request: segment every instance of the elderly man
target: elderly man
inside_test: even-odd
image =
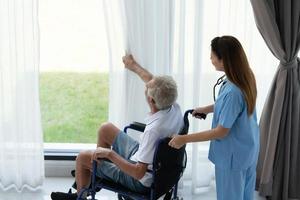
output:
[[[154,76],[138,64],[131,55],[123,56],[123,61],[126,68],[136,73],[145,83],[146,88],[145,91],[146,100],[150,108],[150,112],[146,119],[146,126],[144,132],[141,136],[140,144],[111,123],[106,123],[101,126],[98,132],[97,150],[93,151],[84,151],[79,154],[76,160],[76,173],[75,175],[78,193],[83,188],[89,186],[91,179],[92,160],[98,160],[99,162],[97,169],[97,176],[118,183],[131,190],[142,193],[148,192],[152,181],[152,174],[146,171],[152,169],[152,162],[157,142],[162,138],[170,136],[174,133],[178,133],[183,125],[182,114],[179,105],[175,103],[177,96],[177,87],[175,82],[170,76]],[[71,194],[57,192],[51,194],[52,200],[75,200],[77,197],[77,193]],[[110,161],[100,160],[104,158]]]

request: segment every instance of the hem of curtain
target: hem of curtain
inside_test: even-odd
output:
[[[42,179],[39,183],[34,186],[28,184],[24,184],[20,187],[15,184],[11,184],[7,186],[4,186],[1,182],[0,185],[0,191],[4,191],[5,192],[10,190],[14,190],[20,193],[24,191],[22,190],[28,190],[34,192],[38,191],[38,190],[42,189],[43,183],[44,178],[42,178]]]
[[[256,179],[256,185],[255,190],[258,191],[259,195],[261,196],[268,197],[266,196],[271,196],[272,194],[272,184],[271,182],[267,183],[260,183],[260,179]]]

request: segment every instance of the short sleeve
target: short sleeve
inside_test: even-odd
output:
[[[242,112],[243,108],[243,100],[242,95],[236,92],[230,92],[225,96],[223,100],[221,109],[220,110],[218,124],[219,125],[223,126],[225,128],[231,128],[241,112]]]
[[[152,164],[155,150],[156,146],[157,138],[157,133],[153,130],[149,131],[144,132],[144,136],[140,144],[139,150],[139,154],[137,159],[140,163],[141,162],[149,164]]]

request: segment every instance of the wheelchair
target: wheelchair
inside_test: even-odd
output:
[[[93,161],[93,166],[92,173],[91,184],[89,188],[82,189],[78,195],[77,200],[83,200],[82,195],[87,193],[91,200],[96,200],[95,197],[96,193],[102,189],[109,190],[118,193],[118,200],[155,200],[159,198],[164,195],[164,200],[179,200],[177,193],[178,183],[183,174],[186,167],[187,159],[185,145],[179,149],[175,149],[169,146],[168,144],[171,138],[164,138],[159,141],[157,146],[155,152],[153,160],[153,169],[151,173],[153,174],[153,180],[150,188],[150,192],[146,194],[141,194],[130,190],[119,184],[97,177],[96,176],[97,161]],[[194,111],[192,110],[187,110],[184,115],[183,119],[184,121],[184,125],[178,135],[183,135],[188,133],[189,125],[188,115]],[[145,128],[145,124],[135,122],[124,128],[124,131],[126,134],[128,129],[132,129],[141,132],[143,132]],[[206,115],[201,113],[201,117],[205,119]]]

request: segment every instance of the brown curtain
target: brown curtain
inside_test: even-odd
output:
[[[300,0],[251,0],[256,23],[259,30],[267,45],[273,54],[280,62],[266,101],[260,120],[261,141],[259,159],[257,167],[257,189],[262,196],[271,196],[272,200],[300,200],[300,100],[300,63],[297,55],[299,50],[300,36]]]

